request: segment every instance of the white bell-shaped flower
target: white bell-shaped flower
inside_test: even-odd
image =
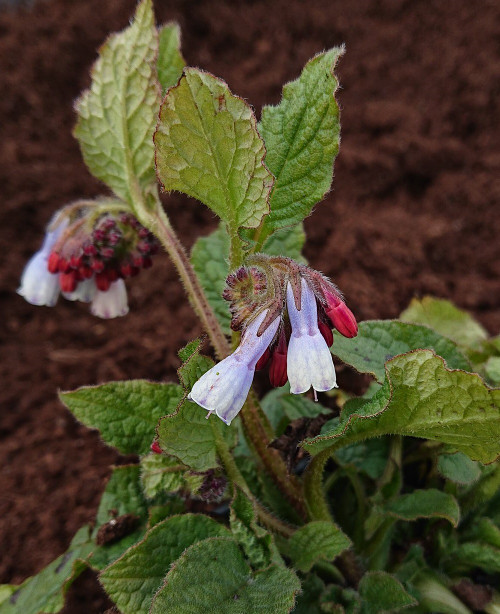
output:
[[[46,233],[43,244],[40,250],[34,254],[25,267],[21,279],[20,286],[17,291],[26,301],[34,305],[43,306],[55,306],[60,292],[58,275],[50,273],[48,269],[48,259],[53,247],[67,226],[67,221],[64,220],[53,230]]]
[[[308,391],[312,386],[315,391],[326,391],[336,387],[336,376],[331,353],[318,327],[318,320],[316,298],[314,293],[305,280],[301,277],[301,302],[300,309],[297,309],[291,284],[287,283],[287,307],[292,330],[288,348],[287,361],[287,371],[291,393],[298,394]]]
[[[76,289],[72,292],[64,292],[62,293],[65,299],[72,301],[78,301],[82,302],[87,303],[91,302],[94,298],[97,292],[97,288],[94,277],[89,278],[91,279],[86,279],[78,284]]]
[[[91,313],[94,315],[104,319],[110,319],[126,315],[129,311],[127,297],[127,293],[124,281],[121,278],[111,283],[108,290],[104,291],[96,290],[95,294],[92,300],[91,307]]]
[[[194,385],[187,399],[193,401],[210,412],[215,412],[228,426],[241,409],[247,397],[254,375],[256,363],[272,341],[277,331],[280,321],[278,316],[259,337],[257,334],[258,330],[269,310],[265,310],[252,322],[244,332],[239,346],[232,354],[224,359],[203,375]]]

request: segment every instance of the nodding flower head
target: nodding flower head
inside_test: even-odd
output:
[[[137,275],[141,268],[149,268],[152,264],[152,256],[158,251],[159,245],[155,237],[129,213],[106,210],[105,202],[82,201],[61,209],[51,223],[41,250],[31,259],[25,269],[18,292],[33,304],[54,305],[60,293],[69,300],[91,302],[91,312],[101,318],[113,318],[128,313],[127,294],[123,279]]]
[[[216,365],[202,376],[193,386],[188,398],[210,412],[208,416],[213,412],[227,424],[231,423],[242,407],[247,397],[254,375],[257,363],[275,337],[280,321],[278,317],[259,335],[259,330],[268,315],[268,309],[258,315],[244,330],[240,344],[234,352]]]

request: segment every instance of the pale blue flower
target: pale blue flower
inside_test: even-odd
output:
[[[287,361],[287,371],[291,393],[298,394],[308,391],[312,386],[315,391],[326,391],[336,387],[336,376],[331,353],[318,327],[318,319],[316,298],[314,293],[304,278],[301,278],[301,296],[300,309],[297,309],[291,284],[287,283],[287,307],[292,330],[288,348]]]
[[[95,294],[92,300],[91,307],[91,313],[94,315],[104,319],[110,319],[126,315],[129,311],[127,299],[127,293],[124,281],[121,278],[111,283],[107,291],[96,290]]]
[[[231,422],[241,409],[247,397],[254,375],[256,363],[272,341],[277,332],[280,321],[278,316],[259,337],[257,334],[258,330],[269,310],[264,310],[244,331],[239,347],[234,352],[203,375],[193,386],[188,398],[207,410],[211,413],[213,412],[227,424]]]

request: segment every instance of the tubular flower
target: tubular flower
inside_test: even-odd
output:
[[[291,284],[287,283],[287,305],[292,331],[288,348],[287,363],[287,373],[290,384],[290,393],[299,394],[308,391],[312,386],[315,391],[326,391],[336,387],[336,376],[331,353],[325,340],[318,327],[318,318],[316,296],[303,277],[301,278],[299,307]]]
[[[280,320],[277,316],[259,336],[259,330],[268,314],[268,309],[258,315],[247,327],[243,332],[240,344],[234,352],[203,375],[193,386],[188,398],[209,411],[209,415],[214,411],[228,426],[241,409],[247,397],[254,375],[255,368],[258,361],[273,340],[279,327]]]
[[[83,201],[66,207],[59,212],[48,233],[42,248],[27,265],[18,292],[33,304],[54,305],[60,292],[66,299],[74,301],[91,302],[91,313],[102,318],[114,318],[128,313],[127,295],[123,279],[137,275],[141,268],[149,268],[152,264],[151,256],[158,251],[159,245],[155,237],[129,213],[106,211],[106,202],[100,214],[96,207],[103,207],[102,202]]]

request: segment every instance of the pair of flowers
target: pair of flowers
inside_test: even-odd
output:
[[[291,394],[305,393],[312,387],[316,398],[316,391],[327,391],[337,386],[335,370],[329,346],[333,341],[331,325],[346,337],[354,337],[357,333],[356,320],[334,285],[317,272],[289,261],[292,265],[290,278],[285,277],[278,285],[285,286],[282,308],[277,313],[274,300],[272,306],[264,308],[254,316],[244,328],[240,344],[235,351],[203,375],[194,385],[188,398],[209,411],[209,415],[213,412],[229,425],[242,407],[247,397],[256,369],[266,354],[270,354],[271,366],[270,371],[271,383],[282,385],[289,379]]]

